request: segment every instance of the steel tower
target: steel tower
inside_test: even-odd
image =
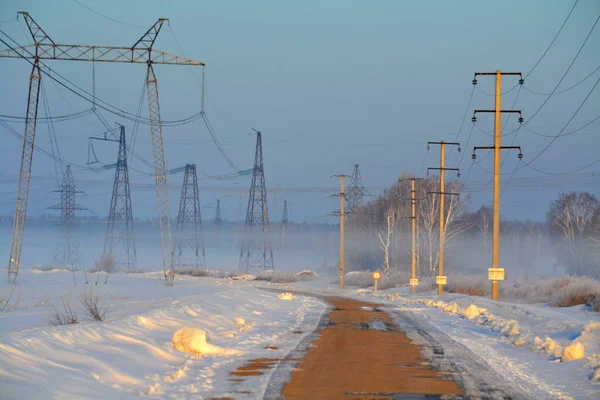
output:
[[[54,259],[54,263],[59,266],[67,266],[73,273],[74,284],[76,284],[74,273],[75,269],[81,267],[78,239],[73,235],[75,218],[75,211],[87,210],[87,208],[81,206],[76,203],[75,198],[76,194],[84,193],[76,188],[70,166],[68,165],[64,173],[63,179],[59,188],[53,191],[60,193],[60,203],[47,208],[61,211],[61,221],[62,237],[57,246]]]
[[[255,130],[257,137],[254,166],[247,210],[243,241],[240,255],[239,270],[249,273],[259,272],[262,270],[267,270],[274,269],[273,254],[271,243],[267,195],[264,175],[262,145],[261,132]]]
[[[175,248],[174,247],[175,259],[175,266],[178,268],[187,268],[191,267],[196,268],[206,269],[206,265],[205,252],[202,231],[201,213],[200,206],[198,185],[196,168],[196,164],[186,164],[181,197],[176,227]]]
[[[137,258],[134,233],[131,194],[129,180],[125,131],[124,126],[120,126],[120,130],[118,155],[114,180],[112,195],[103,252],[105,254],[111,254],[115,261],[116,266],[128,269],[134,268],[137,264]]]
[[[349,181],[348,186],[346,193],[347,199],[347,208],[346,212],[349,214],[353,214],[357,208],[362,206],[364,197],[367,193],[362,183],[362,178],[359,167],[359,164],[355,164],[354,169]]]

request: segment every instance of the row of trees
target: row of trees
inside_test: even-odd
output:
[[[551,204],[545,222],[501,220],[501,265],[507,268],[507,275],[518,271],[523,276],[536,273],[567,272],[571,274],[600,276],[600,204],[593,194],[572,192],[563,194]],[[386,274],[395,269],[408,268],[411,262],[411,198],[410,174],[403,173],[400,180],[375,199],[358,208],[348,221],[348,263],[351,269],[382,268]],[[459,196],[445,196],[445,263],[450,271],[465,273],[487,270],[490,266],[492,239],[492,208],[484,206],[474,212],[468,212],[469,191],[459,180],[453,180],[446,183],[446,192],[458,192]],[[419,276],[435,276],[437,272],[439,235],[439,195],[429,193],[439,191],[439,178],[432,177],[417,181],[416,189],[417,255]]]

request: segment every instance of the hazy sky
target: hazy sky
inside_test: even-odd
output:
[[[480,78],[460,135],[459,130],[472,89],[473,72],[506,70],[528,73],[553,39],[574,1],[317,1],[79,1],[107,16],[139,27],[119,24],[95,14],[71,0],[0,0],[0,28],[22,45],[32,43],[23,21],[17,22],[16,11],[28,11],[56,43],[131,46],[160,17],[170,17],[170,26],[164,25],[154,48],[182,56],[176,37],[185,56],[206,63],[207,114],[228,154],[241,169],[252,168],[255,136],[249,134],[251,127],[263,131],[265,170],[273,221],[281,219],[282,199],[288,199],[291,220],[335,222],[328,214],[339,206],[328,194],[339,189],[331,174],[351,173],[354,164],[360,164],[365,186],[374,196],[394,182],[403,170],[424,174],[424,167],[439,165],[439,148],[433,147],[428,155],[426,141],[458,140],[465,146],[472,126],[470,119],[474,108],[493,108],[494,78]],[[503,108],[510,108],[519,93],[514,109],[521,109],[526,122],[548,97],[531,92],[550,93],[569,66],[600,13],[600,0],[580,0],[560,36],[519,92],[517,88],[503,97]],[[563,190],[598,190],[600,163],[577,173],[552,177],[528,168],[518,169],[502,197],[502,214],[508,218],[544,219],[548,204]],[[233,172],[214,146],[201,120],[164,131],[167,169],[194,163],[202,174],[215,175]],[[598,160],[600,119],[576,133],[556,140],[531,166],[550,174],[576,170]],[[156,66],[163,120],[173,120],[192,115],[200,110],[201,89],[189,66]],[[99,98],[135,114],[145,79],[145,65],[96,64],[96,90]],[[474,129],[460,167],[463,180],[482,189],[472,194],[472,208],[491,203],[491,185],[483,186],[491,177],[492,157],[480,152],[479,161],[470,171],[472,146],[492,146],[493,116],[481,116]],[[543,135],[557,135],[600,77],[599,70],[577,87],[552,97],[526,126]],[[0,59],[0,114],[25,116],[30,65],[22,59]],[[88,137],[105,129],[92,114],[84,118],[54,124],[62,157],[73,164],[87,164]],[[0,215],[13,213],[22,142],[0,126]],[[201,204],[210,207],[220,197],[226,219],[243,219],[250,181],[249,177],[223,182],[201,179]],[[39,215],[57,201],[53,161],[36,152],[28,214]],[[107,215],[114,171],[95,173],[74,168],[75,178],[86,195],[77,200],[101,216]],[[135,216],[156,216],[155,192],[150,168],[134,159],[131,172]],[[558,91],[567,89],[600,66],[600,25],[596,27]],[[90,108],[90,104],[44,78],[51,115],[62,115]],[[54,70],[90,92],[92,87],[92,63],[46,61]],[[524,162],[539,154],[553,138],[539,136],[523,128],[514,143],[523,147]],[[577,129],[597,117],[600,111],[600,87],[596,88],[564,133]],[[152,162],[149,127],[141,125],[135,150]],[[171,215],[176,216],[182,174],[169,176]],[[104,143],[95,145],[99,160],[106,165],[116,161],[116,146]],[[39,123],[36,144],[50,150],[48,124]],[[506,183],[517,163],[516,153],[507,154],[503,179]],[[107,121],[124,123],[131,139],[132,123],[104,111]],[[455,167],[460,159],[449,150],[448,166]],[[518,79],[505,77],[504,89],[512,88]],[[517,128],[516,117],[509,120],[505,134]],[[203,207],[204,218],[211,218],[215,210]],[[511,145],[515,132],[503,138],[503,144]],[[21,134],[24,124],[10,123]],[[148,117],[146,98],[141,113]],[[38,116],[45,116],[42,102]],[[274,188],[279,192],[274,204]]]

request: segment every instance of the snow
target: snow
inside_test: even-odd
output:
[[[239,354],[239,351],[231,349],[225,349],[210,344],[208,340],[207,332],[201,329],[190,327],[184,327],[179,329],[174,333],[172,341],[173,345],[176,349],[185,353],[206,355],[210,354],[215,355],[232,355]],[[171,379],[174,375],[181,375],[178,371],[177,373],[172,374]]]
[[[278,298],[282,300],[292,300],[296,298],[292,293],[286,292],[287,293],[282,293],[278,295]]]
[[[562,355],[562,361],[571,361],[578,360],[583,358],[585,353],[583,344],[579,341],[575,341],[570,344],[564,348]]]
[[[424,354],[431,362],[458,371],[457,378],[473,397],[497,390],[517,398],[596,399],[600,392],[600,315],[585,306],[556,308],[547,303],[525,304],[468,295],[428,292],[411,295],[409,287],[390,287],[375,294],[371,288],[341,289],[321,278],[289,283],[287,274],[280,274],[274,282],[249,279],[234,280],[221,273],[206,277],[177,275],[174,287],[167,287],[161,281],[162,273],[112,274],[105,285],[102,278],[97,288],[110,305],[104,323],[93,321],[83,313],[79,298],[86,289],[80,272],[76,273],[79,285],[74,288],[70,270],[36,271],[25,269],[20,273],[17,287],[0,287],[0,298],[20,299],[11,311],[0,312],[0,385],[3,398],[136,398],[141,395],[174,398],[187,397],[230,397],[241,399],[260,399],[280,374],[279,370],[266,370],[264,374],[238,383],[229,381],[229,372],[255,358],[283,358],[308,338],[328,307],[321,300],[299,294],[341,295],[382,304],[409,338],[421,344]],[[53,327],[47,322],[54,305],[59,309],[64,298],[78,314],[79,324]],[[439,345],[445,350],[442,359],[433,349]],[[385,329],[375,319],[369,329]]]
[[[124,399],[147,395],[163,397],[208,397],[263,398],[272,370],[242,383],[229,382],[229,372],[244,364],[247,360],[264,357],[274,358],[283,357],[314,329],[326,308],[324,303],[314,298],[300,297],[293,301],[279,301],[277,294],[256,289],[245,281],[177,276],[173,287],[167,287],[160,280],[162,273],[116,274],[110,276],[106,285],[100,280],[98,290],[110,303],[104,323],[85,318],[78,298],[89,285],[82,284],[82,272],[76,273],[80,285],[74,287],[71,272],[63,271],[37,272],[22,268],[15,291],[21,298],[20,304],[10,312],[0,312],[0,386],[2,399],[90,398],[95,399],[115,398]],[[59,305],[63,298],[67,299],[79,316],[79,324],[52,327],[47,321],[54,305]],[[187,354],[176,349],[172,342],[186,343],[185,347],[203,354]],[[193,329],[178,339],[174,340],[174,333],[185,327]],[[7,285],[0,288],[0,298],[7,298],[12,288]],[[204,345],[200,332],[205,332],[209,340]],[[264,347],[277,346],[276,350]]]

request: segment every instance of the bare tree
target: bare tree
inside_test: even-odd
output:
[[[420,240],[424,246],[420,246],[422,252],[424,247],[425,255],[428,265],[428,276],[434,276],[438,264],[439,222],[439,195],[428,195],[427,192],[433,192],[438,191],[439,183],[439,178],[432,178],[421,181],[421,190],[418,211],[420,232],[421,234]],[[446,182],[446,190],[450,192],[458,193],[458,196],[446,196],[444,213],[445,218],[444,235],[446,248],[452,246],[452,241],[469,228],[470,224],[463,216],[466,210],[466,205],[468,201],[468,193],[463,185],[457,181]]]
[[[482,206],[474,215],[475,220],[474,223],[476,226],[482,239],[484,246],[484,251],[486,257],[490,255],[489,247],[492,227],[491,223],[493,211],[490,207],[486,206]]]
[[[598,264],[592,260],[593,243],[597,240],[598,225],[600,210],[600,204],[594,195],[587,192],[581,193],[572,192],[561,194],[558,199],[551,204],[547,217],[550,233],[559,246],[557,250],[558,263],[562,263],[566,265],[568,271],[573,274],[585,274],[598,275]]]
[[[381,244],[380,248],[384,251],[384,272],[386,276],[389,276],[390,272],[389,254],[390,254],[389,250],[392,236],[396,222],[397,217],[393,207],[389,207],[386,213],[386,222],[384,226],[378,233],[378,237]]]

